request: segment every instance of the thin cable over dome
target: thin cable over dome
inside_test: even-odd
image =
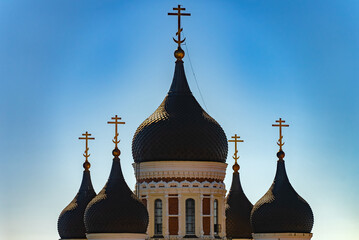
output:
[[[185,74],[182,60],[177,60],[173,80],[169,92],[157,110],[139,126],[134,136],[132,144],[132,153],[135,162],[156,161],[171,161],[175,160],[192,161],[205,161],[226,162],[228,147],[226,136],[220,125],[210,116],[204,111],[190,91]]]

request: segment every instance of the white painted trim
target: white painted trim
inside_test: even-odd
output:
[[[93,233],[89,234],[86,234],[87,239],[96,240],[142,240],[146,239],[147,234],[133,233]]]
[[[151,162],[145,162],[138,164],[133,164],[134,171],[138,173],[136,177],[138,181],[139,180],[154,178],[184,177],[187,178],[212,178],[220,181],[224,180],[226,173],[226,169],[228,164],[219,162],[205,161],[153,161]],[[141,171],[136,171],[137,167]]]
[[[253,233],[252,235],[255,240],[290,240],[294,239],[299,240],[307,240],[312,238],[313,234],[311,233]]]

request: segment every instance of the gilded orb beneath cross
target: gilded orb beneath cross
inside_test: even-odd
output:
[[[185,55],[185,54],[184,50],[180,47],[178,47],[174,53],[174,55],[177,60],[181,60]]]

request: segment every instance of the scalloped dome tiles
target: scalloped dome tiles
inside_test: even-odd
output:
[[[193,161],[207,161],[226,162],[228,148],[226,135],[220,125],[210,116],[204,111],[192,94],[189,88],[185,74],[182,60],[177,60],[172,85],[166,97],[156,111],[139,126],[133,138],[132,147],[133,158],[135,162],[176,160]]]

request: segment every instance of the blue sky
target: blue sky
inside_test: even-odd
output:
[[[313,240],[355,239],[358,235],[359,205],[359,156],[358,152],[359,116],[359,1],[310,0],[274,1],[270,0],[224,1],[86,1],[2,0],[0,7],[0,239],[15,240],[19,239],[38,240],[59,239],[56,226],[59,213],[74,197],[81,181],[84,144],[77,139],[84,131],[89,131],[97,139],[90,143],[91,175],[96,192],[101,190],[110,172],[113,128],[105,123],[115,114],[122,116],[126,124],[120,128],[122,166],[128,185],[133,188],[135,180],[132,167],[131,142],[136,129],[159,105],[167,93],[173,76],[175,44],[172,40],[177,28],[176,18],[167,16],[172,7],[182,3],[193,16],[183,19],[184,34],[187,38],[186,45],[185,69],[190,86],[199,103],[203,105],[193,74],[193,70],[209,114],[220,123],[229,138],[236,133],[246,141],[239,146],[242,186],[253,204],[266,192],[273,180],[275,171],[278,131],[270,126],[281,116],[291,125],[284,132],[287,172],[294,188],[312,207],[315,219]],[[230,188],[233,146],[229,147],[229,165],[225,182]],[[193,66],[192,72],[188,56]]]

